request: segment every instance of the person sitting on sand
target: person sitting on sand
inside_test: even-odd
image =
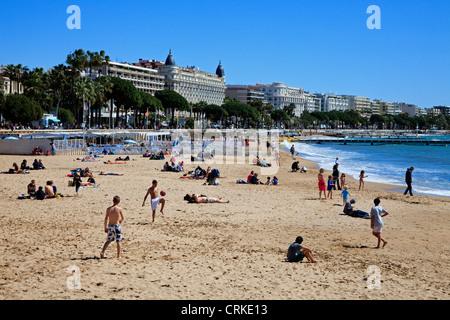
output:
[[[26,171],[24,170],[19,168],[17,164],[18,163],[13,163],[13,169],[14,173],[19,174],[23,173]]]
[[[217,198],[205,196],[206,195],[190,194],[186,194],[184,198],[184,200],[188,201],[188,203],[228,203],[231,201],[227,200],[223,200],[222,197],[217,197]]]
[[[258,185],[259,184],[263,184],[258,178],[258,173],[254,173],[254,174],[249,183],[252,184]]]
[[[96,182],[94,178],[92,173],[90,173],[90,174],[87,181],[95,186],[96,184]]]
[[[45,194],[46,198],[55,198],[55,193],[52,185],[52,181],[47,181],[45,188]]]
[[[34,170],[38,170],[40,169],[40,165],[38,160],[36,159],[35,159],[32,165]]]
[[[300,170],[299,163],[299,161],[295,161],[294,163],[293,161],[291,168],[293,173],[294,172],[298,172],[296,171]]]
[[[250,171],[252,172],[248,175],[247,179],[247,183],[250,183],[251,180],[254,175],[254,171]]]
[[[172,165],[171,167],[167,161],[163,166],[163,167],[162,171],[169,172],[174,171],[172,167]]]
[[[27,189],[27,194],[32,197],[34,197],[36,194],[36,188],[35,181],[34,179],[28,184]]]
[[[278,185],[278,179],[275,175],[272,181],[272,185]]]
[[[290,262],[300,262],[306,257],[309,262],[314,263],[320,262],[319,260],[315,260],[312,256],[312,250],[300,244],[303,242],[303,238],[299,235],[294,242],[289,246],[287,253],[287,261]]]
[[[39,164],[39,169],[45,169],[45,168],[41,159],[40,158],[38,162]]]
[[[266,185],[272,185],[272,182],[270,177],[267,177],[267,179],[265,183],[263,184]]]
[[[46,196],[42,186],[39,186],[38,190],[35,195],[35,199],[40,200],[44,200]]]
[[[21,164],[21,167],[19,167],[23,170],[28,170],[31,168],[27,165],[27,161],[28,160],[24,159]]]

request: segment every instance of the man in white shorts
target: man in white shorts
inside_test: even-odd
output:
[[[143,205],[142,203],[143,208],[145,206],[145,202],[149,194],[151,195],[152,216],[152,223],[154,223],[155,219],[155,215],[157,208],[158,204],[161,203],[161,209],[160,211],[163,216],[164,214],[163,210],[165,203],[165,199],[161,197],[158,196],[157,181],[153,179],[152,186],[148,190],[144,198]]]
[[[380,248],[380,244],[382,240],[383,244],[383,248],[387,243],[387,241],[382,238],[381,237],[381,232],[384,225],[384,223],[382,217],[383,217],[389,214],[388,213],[383,207],[379,206],[380,202],[380,198],[378,198],[374,199],[374,205],[376,206],[372,207],[370,215],[371,221],[372,234],[378,239],[378,244],[376,248]]]

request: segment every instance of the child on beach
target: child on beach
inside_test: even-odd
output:
[[[371,221],[372,234],[378,239],[377,247],[375,248],[380,248],[380,243],[383,242],[383,247],[382,245],[383,249],[387,243],[387,241],[382,238],[381,235],[382,228],[384,224],[382,217],[386,216],[389,214],[388,213],[383,207],[379,206],[380,202],[380,198],[375,198],[374,201],[375,206],[373,207],[372,208],[370,213]]]
[[[327,199],[326,192],[326,187],[323,175],[324,171],[324,170],[322,167],[319,171],[318,178],[319,196],[319,200],[322,200],[322,192],[324,193],[325,199],[325,200]]]
[[[360,172],[359,179],[360,183],[359,184],[359,190],[364,190],[364,181],[363,179],[368,177],[369,176],[365,176],[365,170],[363,170]]]
[[[344,188],[346,180],[346,177],[344,173],[342,173],[340,179],[342,189],[343,188]]]
[[[344,189],[341,194],[343,198],[343,204],[345,207],[345,203],[346,204],[348,200],[349,192],[347,186],[344,186]]]
[[[313,263],[320,262],[319,260],[315,260],[312,256],[312,251],[308,248],[300,244],[303,242],[303,238],[300,236],[298,236],[295,241],[289,247],[287,253],[287,261],[290,262],[299,262],[303,260],[305,256],[309,262]]]
[[[122,240],[121,226],[120,226],[124,219],[122,208],[118,206],[120,202],[120,197],[116,195],[113,199],[113,206],[107,208],[106,214],[104,222],[104,229],[107,234],[107,239],[100,254],[100,258],[104,258],[104,253],[108,246],[112,241],[116,241],[117,247],[117,258],[120,258],[120,251],[121,247],[120,243]]]
[[[158,203],[161,203],[161,209],[160,211],[163,216],[164,214],[163,210],[165,203],[165,199],[161,197],[159,197],[157,186],[157,180],[153,180],[152,183],[152,187],[149,188],[144,198],[143,205],[142,203],[143,208],[145,206],[145,202],[149,194],[151,195],[152,216],[152,224],[154,223],[155,219],[155,215],[157,208]]]
[[[327,197],[330,199],[332,199],[332,192],[334,185],[333,176],[329,175],[328,178],[328,185],[327,187],[328,193]]]

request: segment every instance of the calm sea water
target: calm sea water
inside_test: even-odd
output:
[[[319,166],[331,171],[337,156],[339,160],[339,166],[340,172],[358,179],[361,170],[365,170],[367,176],[366,181],[390,184],[399,186],[398,190],[404,191],[406,185],[404,181],[406,169],[412,166],[416,169],[413,172],[413,193],[444,196],[450,197],[450,146],[402,145],[385,144],[381,145],[359,144],[309,144],[294,142],[295,149],[303,158],[317,162]],[[450,139],[450,136],[440,136],[440,138]]]

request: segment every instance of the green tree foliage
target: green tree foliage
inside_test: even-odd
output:
[[[63,124],[71,124],[76,122],[76,120],[73,114],[70,110],[63,108],[59,108],[58,111],[58,119],[60,119]]]
[[[14,123],[18,123],[27,124],[32,121],[39,120],[43,115],[43,111],[41,107],[34,101],[23,95],[13,94],[6,97],[3,113],[4,118]]]
[[[178,93],[174,91],[168,90],[163,90],[155,92],[155,97],[160,100],[165,110],[171,110],[171,119],[173,125],[176,111],[189,111],[190,107],[188,101],[182,96]]]

